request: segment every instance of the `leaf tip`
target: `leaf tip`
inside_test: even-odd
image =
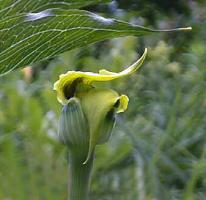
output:
[[[180,28],[179,29],[179,30],[184,31],[191,31],[192,29],[191,25],[190,27]]]

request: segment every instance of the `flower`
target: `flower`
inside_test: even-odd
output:
[[[111,72],[103,69],[99,71],[99,73],[88,72],[74,71],[69,71],[66,73],[59,76],[59,80],[54,83],[54,89],[57,93],[57,98],[60,103],[64,105],[63,113],[59,124],[64,127],[59,129],[60,133],[58,134],[64,133],[62,138],[66,139],[65,141],[70,147],[75,144],[78,146],[72,139],[78,136],[80,140],[85,137],[81,136],[81,134],[88,135],[88,151],[86,159],[84,163],[86,163],[92,154],[96,145],[104,143],[108,140],[111,134],[113,127],[115,123],[115,114],[118,113],[123,112],[127,109],[129,98],[125,95],[119,95],[116,91],[109,89],[96,88],[91,84],[94,82],[98,82],[109,81],[130,75],[137,71],[143,63],[145,59],[147,52],[146,48],[141,58],[129,67],[122,71],[118,73]],[[75,122],[80,118],[85,123],[89,124],[80,127],[89,127],[87,133],[82,133],[84,132],[81,128],[80,134],[72,132],[71,130],[78,130],[79,127],[77,127],[80,122]],[[75,119],[70,115],[76,115]],[[66,109],[69,105],[71,109]],[[76,124],[74,128],[72,124]],[[79,113],[84,113],[80,115]],[[73,105],[76,103],[76,106]]]

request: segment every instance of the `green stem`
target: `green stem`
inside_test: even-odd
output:
[[[91,156],[90,160],[85,164],[83,164],[85,157],[80,156],[78,152],[70,151],[69,154],[69,200],[88,200],[88,196],[90,183],[91,172],[93,164],[93,156]]]

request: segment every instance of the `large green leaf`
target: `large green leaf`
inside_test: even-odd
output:
[[[23,0],[13,1],[0,1],[2,10],[0,12],[0,36],[0,75],[10,71],[41,60],[57,55],[70,49],[83,46],[103,40],[118,37],[130,35],[139,36],[148,34],[156,31],[139,26],[138,26],[112,19],[107,19],[98,15],[83,10],[69,9],[65,9],[68,5],[68,8],[75,7],[80,7],[91,3],[104,2],[96,0],[87,1],[79,0],[78,2],[73,0],[67,1],[47,0],[37,1],[38,3],[32,3],[33,1]],[[60,5],[67,6],[64,8],[57,8],[62,6]],[[5,6],[3,2],[7,2]],[[48,7],[50,9],[43,10]]]

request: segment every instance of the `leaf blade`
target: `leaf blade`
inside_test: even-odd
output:
[[[31,15],[31,13],[27,14],[22,13],[5,19],[0,20],[0,74],[4,74],[10,71],[54,56],[77,47],[81,47],[90,44],[107,39],[131,35],[138,36],[146,35],[154,32],[158,32],[158,30],[154,30],[120,21],[113,19],[108,19],[87,11],[71,9],[70,10],[56,9],[50,9]]]
[[[39,1],[27,0],[0,0],[0,15],[1,17],[5,17],[15,15],[20,13],[39,12],[43,10],[50,9],[58,8],[65,9],[76,9],[80,8],[93,4],[106,3],[111,1],[109,0],[87,0],[89,1],[81,0],[43,0]]]

